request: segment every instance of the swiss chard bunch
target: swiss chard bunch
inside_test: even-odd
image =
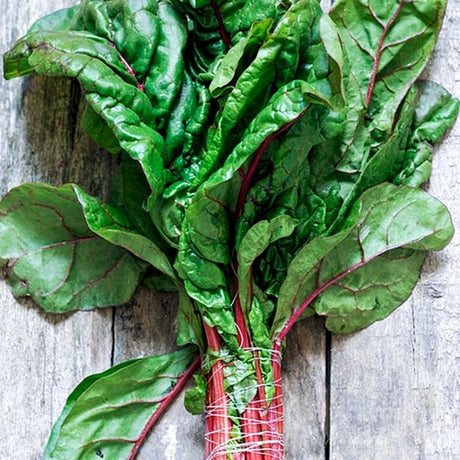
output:
[[[317,0],[198,0],[84,0],[81,4],[42,18],[4,57],[4,76],[11,78],[32,73],[77,78],[84,92],[87,105],[81,122],[88,135],[120,159],[109,204],[89,195],[77,185],[26,184],[10,191],[0,204],[0,257],[15,295],[32,297],[44,310],[56,312],[120,305],[128,301],[141,283],[178,292],[177,342],[182,348],[174,353],[129,361],[83,381],[71,394],[46,447],[46,458],[85,459],[98,452],[109,458],[134,458],[149,429],[188,379],[193,375],[197,386],[185,396],[186,407],[195,414],[206,410],[206,456],[215,459],[279,459],[283,457],[282,395],[280,358],[284,339],[296,320],[317,314],[325,317],[325,327],[337,334],[351,333],[387,316],[411,294],[427,251],[442,249],[450,240],[454,229],[445,206],[419,188],[430,176],[433,146],[454,122],[460,103],[437,84],[417,80],[433,50],[445,10],[446,0],[339,0],[328,15],[323,13]]]

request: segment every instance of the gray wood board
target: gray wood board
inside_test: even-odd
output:
[[[296,326],[289,337],[283,362],[285,399],[286,459],[369,459],[460,458],[458,423],[458,380],[456,376],[458,309],[456,286],[459,263],[459,241],[458,236],[444,252],[428,257],[420,283],[411,299],[389,318],[358,334],[332,340],[329,402],[328,395],[326,337],[320,319],[309,320]],[[4,338],[0,343],[0,410],[0,458],[40,459],[51,427],[57,418],[70,391],[85,377],[126,359],[174,350],[174,326],[169,319],[177,307],[174,295],[160,295],[141,289],[126,307],[58,316],[41,313],[29,300],[14,300],[5,282],[0,281],[0,319]],[[88,192],[102,197],[107,196],[115,159],[97,148],[82,132],[78,124],[81,108],[79,86],[67,80],[30,77],[20,80],[0,81],[0,191],[2,196],[12,187],[28,181],[56,184],[79,182]],[[193,459],[202,457],[203,419],[186,413],[180,398],[162,419],[139,455],[139,459]],[[27,28],[33,21],[47,12],[77,3],[72,0],[2,0],[0,7],[0,53],[4,52]],[[460,96],[458,62],[460,5],[451,0],[442,36],[428,75]],[[460,143],[459,123],[438,150],[429,190],[448,205],[458,223],[460,216],[456,195],[460,189],[456,175],[456,152]],[[324,443],[329,423],[331,440],[325,449]]]

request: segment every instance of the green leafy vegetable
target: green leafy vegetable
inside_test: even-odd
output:
[[[46,459],[64,458],[83,459],[97,455],[101,457],[131,458],[138,450],[146,428],[159,417],[168,401],[183,385],[195,370],[197,362],[193,346],[173,353],[126,361],[100,374],[92,375],[81,382],[70,395],[60,417],[54,427],[47,445],[45,455]]]
[[[28,184],[11,191],[0,203],[0,257],[16,295],[29,295],[44,308],[56,312],[121,304],[130,299],[139,283],[158,289],[178,292],[177,343],[185,348],[172,354],[130,361],[83,381],[72,393],[52,433],[46,452],[47,458],[86,458],[92,454],[132,459],[157,417],[201,363],[202,373],[194,375],[196,386],[185,395],[185,407],[194,414],[206,412],[206,457],[211,458],[279,459],[283,457],[280,353],[286,335],[297,320],[318,313],[330,331],[341,334],[356,331],[386,317],[411,294],[427,251],[442,249],[452,239],[453,227],[447,208],[419,187],[430,177],[433,148],[456,119],[460,102],[435,83],[417,81],[435,46],[446,4],[446,0],[339,0],[327,16],[316,1],[238,0],[84,0],[81,4],[42,18],[3,58],[6,79],[34,73],[77,78],[88,102],[81,122],[86,131],[98,144],[120,157],[109,204],[71,184],[60,188]]]

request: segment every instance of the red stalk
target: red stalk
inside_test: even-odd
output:
[[[211,413],[207,415],[205,448],[206,456],[211,456],[215,447],[219,447],[226,446],[231,438],[231,433],[232,423],[228,416],[228,397],[225,392],[224,387],[224,378],[223,369],[224,365],[220,359],[212,365],[208,381],[208,406],[211,410]],[[209,326],[203,321],[206,336],[209,348],[213,351],[219,351],[221,344],[221,340],[217,332],[216,328]],[[227,455],[224,453],[213,456],[213,459],[220,460],[227,460]]]
[[[271,432],[278,435],[282,433],[277,426],[270,428],[269,415],[269,411],[266,405],[266,398],[258,353],[254,351],[256,373],[258,388],[257,401],[251,402],[243,415],[242,426],[243,435],[246,442],[256,445],[260,443],[262,449],[270,440],[266,428]],[[242,213],[245,201],[251,184],[261,158],[272,141],[292,126],[305,112],[304,110],[295,118],[267,137],[258,148],[246,174],[239,171],[242,176],[242,181],[234,215],[234,222],[238,220]],[[238,283],[238,278],[235,274],[234,281],[236,296],[234,309],[235,313],[235,319],[238,330],[238,338],[240,345],[244,348],[248,348],[250,345],[249,333],[243,313],[239,296]],[[272,460],[272,456],[249,451],[246,455],[246,460]],[[237,273],[238,267],[237,257],[235,255],[233,265],[235,273]],[[281,459],[283,450],[280,446],[275,450],[281,450]],[[275,402],[279,399],[275,398]]]
[[[259,433],[264,431],[260,420],[262,399],[259,393],[258,403],[254,402],[249,403],[248,407],[242,416],[242,430],[245,443],[252,445],[263,444]],[[234,306],[235,316],[238,332],[238,341],[241,347],[245,349],[249,348],[251,344],[248,330],[242,309],[238,291],[238,279],[235,274],[234,280],[236,293],[236,297]],[[245,455],[246,460],[267,460],[264,455],[249,451]],[[234,268],[236,274],[238,263],[236,257],[234,259]],[[260,390],[263,380],[258,379],[258,387]],[[256,365],[258,364],[258,360],[256,360]]]
[[[271,460],[284,460],[284,446],[281,440],[282,435],[284,431],[283,416],[282,390],[281,383],[281,366],[279,358],[279,354],[275,352],[272,357],[271,363],[272,363],[273,374],[275,389],[275,393],[271,404],[268,410],[268,421],[270,436],[272,441],[278,437],[280,438],[280,442],[274,443],[273,446],[271,456]]]
[[[197,357],[185,372],[178,380],[174,388],[162,401],[159,407],[148,421],[138,437],[128,458],[128,460],[133,460],[136,456],[139,449],[155,423],[165,410],[169,404],[177,395],[189,379],[195,372],[201,364],[201,357]]]
[[[219,24],[219,33],[223,41],[227,51],[230,49],[231,45],[231,40],[225,28],[225,26],[218,6],[215,1],[216,0],[211,0],[211,4]]]
[[[404,2],[400,2],[394,13],[384,28],[378,44],[375,58],[373,62],[373,66],[367,91],[366,96],[366,106],[369,106],[372,96],[373,91],[375,84],[376,79],[379,65],[383,48],[383,44],[384,40],[392,25],[397,18],[400,12]]]

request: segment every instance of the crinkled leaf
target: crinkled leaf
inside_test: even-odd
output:
[[[365,192],[355,205],[349,218],[345,221],[343,230],[335,235],[319,237],[302,248],[289,267],[287,277],[281,288],[276,315],[271,333],[273,338],[282,331],[290,317],[296,318],[310,305],[321,315],[341,316],[327,323],[334,332],[349,332],[364,327],[388,314],[408,297],[418,277],[413,272],[417,273],[426,250],[439,250],[452,239],[453,228],[450,216],[444,205],[423,191],[407,187],[399,187],[389,184],[382,184]],[[373,284],[380,270],[382,274],[382,283]],[[396,253],[401,247],[410,251]],[[361,316],[361,310],[367,311]],[[403,257],[403,262],[396,255]]]
[[[194,378],[196,386],[185,394],[184,400],[184,404],[187,411],[194,415],[199,415],[203,413],[205,409],[205,399],[207,391],[207,381],[203,376],[199,375],[194,375]]]
[[[265,41],[268,31],[273,22],[269,18],[262,21],[254,23],[246,37],[241,40],[226,53],[217,69],[209,86],[210,93],[214,97],[220,97],[225,90],[225,87],[233,81],[237,74],[238,70],[241,66],[243,57],[247,54],[250,54],[251,48],[259,46]],[[227,89],[231,91],[231,87]]]
[[[334,223],[329,230],[331,232],[335,231],[341,224],[342,219],[346,216],[351,206],[362,193],[369,188],[387,181],[393,181],[403,167],[404,155],[400,154],[406,146],[415,109],[416,98],[417,90],[413,87],[408,93],[400,109],[399,115],[391,134],[385,143],[378,148],[375,153],[362,167],[356,181],[340,182],[340,194],[343,202],[337,210],[338,214]]]
[[[429,177],[431,173],[431,164],[433,153],[433,147],[453,124],[458,114],[460,102],[438,84],[428,81],[420,81],[416,84],[418,91],[414,116],[408,143],[404,153],[404,163],[398,176],[394,179],[394,183],[418,187],[423,184]]]
[[[206,349],[203,331],[202,318],[199,311],[190,297],[186,293],[184,287],[179,287],[179,303],[177,315],[177,343],[180,347],[191,343],[197,345],[202,352]]]
[[[174,7],[185,14],[189,20],[190,26],[190,50],[192,54],[191,62],[193,73],[201,78],[207,77],[214,64],[219,61],[229,48],[244,38],[254,23],[268,19],[278,22],[280,16],[285,12],[289,5],[279,0],[234,0],[230,1],[224,0],[202,0],[198,1],[180,0],[171,0]]]
[[[122,154],[119,166],[112,180],[112,191],[110,199],[110,203],[122,210],[128,215],[129,219],[139,231],[141,233],[150,239],[161,248],[165,253],[169,249],[168,245],[163,241],[151,219],[150,215],[146,209],[147,205],[147,198],[150,192],[149,186],[143,174],[140,165],[125,154]]]
[[[113,0],[106,2],[99,1],[85,2],[72,10],[72,19],[43,21],[21,40],[4,57],[4,72],[7,79],[33,72],[53,76],[62,75],[77,78],[86,93],[86,98],[94,113],[87,112],[86,117],[98,115],[103,122],[98,123],[91,134],[107,144],[106,125],[113,133],[121,148],[141,164],[145,175],[154,194],[161,193],[167,176],[164,166],[166,155],[166,146],[163,138],[165,125],[182,86],[184,64],[182,56],[186,40],[186,27],[183,20],[167,2],[129,0],[124,2]],[[86,119],[84,126],[90,126]]]
[[[120,144],[112,130],[101,116],[93,109],[91,105],[86,105],[86,106],[81,119],[81,125],[85,132],[100,146],[113,154],[117,154],[121,152]]]
[[[341,56],[341,47],[333,47],[334,53],[333,59],[328,55],[323,44],[319,42],[319,22],[322,12],[317,1],[301,0],[290,7],[283,16],[274,30],[260,48],[252,62],[244,69],[227,98],[214,130],[210,132],[206,152],[200,172],[195,180],[195,185],[200,185],[209,173],[214,171],[224,155],[230,151],[241,131],[241,124],[245,125],[256,116],[260,117],[259,108],[267,103],[270,96],[276,89],[290,84],[296,79],[302,82],[304,97],[327,105],[332,104],[331,100],[336,87],[332,91],[331,81],[337,81]],[[310,45],[315,50],[310,52]]]
[[[271,244],[280,239],[290,236],[298,223],[293,218],[287,215],[281,215],[269,220],[260,221],[250,228],[243,238],[238,249],[238,279],[239,293],[238,293],[243,311],[248,314],[252,302],[253,292],[253,288],[252,267],[255,261]]]
[[[270,340],[269,331],[267,324],[267,319],[262,307],[259,301],[255,295],[253,301],[251,308],[249,312],[248,318],[251,329],[253,342],[255,347],[259,347],[266,352],[272,348],[272,345]]]
[[[45,459],[64,459],[84,460],[91,458],[128,458],[142,435],[142,431],[154,421],[157,413],[167,402],[176,385],[182,386],[184,382],[192,374],[196,367],[196,347],[189,347],[173,353],[132,360],[120,364],[102,373],[90,376],[81,382],[70,395],[62,412],[53,429],[45,451]]]
[[[346,334],[364,328],[376,321],[387,317],[391,312],[408,298],[419,278],[419,271],[426,255],[425,251],[405,250],[390,251],[384,255],[376,257],[361,268],[354,270],[342,280],[327,288],[312,305],[317,314],[326,316],[326,327],[335,334]]]
[[[229,335],[236,329],[232,319],[232,310],[225,272],[220,264],[228,264],[232,261],[229,249],[229,210],[234,209],[236,198],[232,192],[239,178],[238,172],[258,150],[262,153],[268,141],[302,114],[310,105],[309,98],[304,90],[307,84],[301,81],[295,81],[282,88],[274,95],[272,103],[262,111],[249,127],[241,142],[227,159],[223,166],[204,183],[186,210],[186,217],[181,229],[178,258],[174,267],[185,281],[185,286],[189,295],[201,304],[206,305],[206,311],[215,313],[211,323],[221,325]]]
[[[147,265],[124,249],[109,243],[100,237],[89,228],[73,187],[69,185],[57,188],[41,184],[26,184],[10,191],[0,204],[0,259],[6,264],[8,280],[16,296],[30,296],[45,310],[60,312],[78,309],[88,309],[125,303],[131,298],[145,271]]]

